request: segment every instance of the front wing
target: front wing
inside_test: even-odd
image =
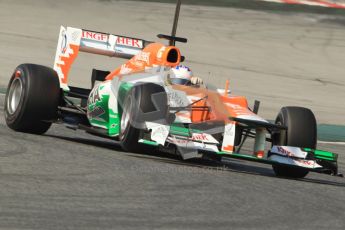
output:
[[[213,154],[227,158],[232,158],[274,165],[274,164],[287,165],[293,167],[305,168],[311,171],[333,175],[338,175],[338,169],[337,162],[338,154],[326,151],[288,146],[279,146],[275,145],[261,155],[257,155],[255,151],[255,145],[252,153],[245,153],[237,152],[234,148],[228,149],[223,147],[228,144],[227,135],[234,135],[234,130],[227,130],[227,125],[222,127],[216,126],[207,130],[201,130],[183,127],[182,124],[164,125],[151,122],[146,122],[147,129],[150,130],[150,135],[145,138],[139,140],[139,142],[148,145],[159,146],[166,149],[173,148],[185,159],[194,158],[203,153]],[[222,136],[221,141],[213,136]]]

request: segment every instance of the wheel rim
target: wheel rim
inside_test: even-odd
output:
[[[7,109],[9,113],[11,115],[15,113],[18,108],[21,98],[23,90],[23,87],[21,79],[19,77],[15,77],[10,86],[9,92],[7,100]]]
[[[125,105],[123,109],[122,118],[121,116],[120,133],[120,138],[123,139],[127,126],[128,128],[131,112],[130,114],[130,110],[132,102],[130,97],[128,97],[126,101]]]

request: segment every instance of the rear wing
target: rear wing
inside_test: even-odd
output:
[[[79,51],[112,57],[116,57],[129,59],[141,51],[146,46],[153,42],[146,41],[141,39],[122,36],[88,30],[69,27],[66,28],[61,25],[59,36],[54,64],[54,69],[57,73],[60,81],[60,87],[65,90],[70,90],[67,83],[68,77],[68,73],[73,63],[79,52]]]

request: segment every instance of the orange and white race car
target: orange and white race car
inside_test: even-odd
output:
[[[316,149],[317,139],[317,127],[315,117],[310,109],[299,107],[283,107],[278,114],[275,123],[271,123],[257,115],[260,103],[256,103],[253,109],[249,108],[246,98],[230,94],[227,86],[221,90],[206,84],[193,84],[187,80],[182,84],[175,84],[172,68],[176,68],[184,59],[179,49],[175,46],[175,42],[187,42],[186,38],[175,37],[180,4],[178,0],[172,35],[158,35],[159,38],[168,39],[169,45],[135,38],[69,27],[61,27],[60,31],[55,60],[53,68],[32,64],[21,64],[14,71],[10,80],[5,100],[5,117],[7,125],[15,131],[39,134],[45,133],[53,123],[59,123],[73,129],[81,129],[98,136],[109,138],[118,143],[127,151],[140,151],[142,145],[149,145],[178,154],[184,159],[194,158],[200,155],[214,156],[218,158],[234,158],[271,164],[276,175],[297,178],[302,178],[310,171],[338,175],[337,154]],[[130,59],[111,72],[93,69],[91,78],[92,86],[88,89],[70,86],[68,82],[70,68],[80,52],[85,52],[113,57]],[[241,153],[241,148],[247,137],[254,138],[253,150],[248,154]],[[272,146],[268,147],[267,142],[271,142]]]

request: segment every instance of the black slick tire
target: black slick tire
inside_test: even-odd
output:
[[[60,92],[59,79],[56,72],[51,68],[39,65],[31,64],[22,64],[16,68],[11,78],[7,89],[4,108],[6,124],[12,129],[16,131],[37,134],[43,134],[50,128],[51,122],[57,119],[58,113],[57,111],[60,99]]]
[[[317,126],[315,117],[312,111],[309,109],[301,107],[294,107],[283,107],[280,111],[276,119],[275,123],[286,126],[288,128],[286,132],[283,132],[279,135],[274,136],[273,141],[273,145],[283,145],[315,149],[317,144]],[[298,178],[303,178],[307,175],[309,171],[303,168],[294,167],[278,164],[272,166],[274,171],[276,175],[281,177]]]

